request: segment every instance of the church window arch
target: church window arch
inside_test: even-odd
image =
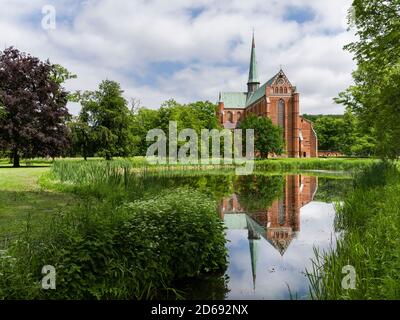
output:
[[[279,225],[282,226],[286,223],[285,206],[283,199],[280,199],[278,205],[279,205],[278,209],[278,213]]]
[[[237,119],[239,120],[240,119],[242,115],[241,112],[237,112]]]
[[[286,86],[284,89],[284,93],[287,94],[288,92],[288,90]]]
[[[283,94],[283,87],[280,87],[280,94]]]
[[[281,98],[278,102],[278,125],[282,128],[284,129],[285,125],[285,101],[282,99]]]
[[[279,91],[278,87],[275,87],[275,88],[274,92],[277,93],[279,92],[278,89]]]
[[[233,123],[233,113],[229,111],[228,112],[227,114],[228,122]]]

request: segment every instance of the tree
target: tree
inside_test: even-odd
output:
[[[95,152],[103,156],[109,161],[114,156],[127,156],[131,154],[134,147],[134,138],[130,129],[132,118],[132,114],[128,107],[127,102],[122,96],[123,92],[119,84],[113,81],[105,80],[99,86],[98,91],[87,91],[81,94],[80,98],[82,109],[79,116],[80,126],[81,128],[83,123],[89,127],[93,141],[95,141],[96,148]],[[84,141],[80,141],[81,145],[85,145]]]
[[[269,154],[273,154],[280,155],[284,152],[284,147],[283,132],[281,128],[274,125],[270,119],[266,117],[259,117],[253,114],[251,114],[241,122],[240,128],[244,130],[249,129],[254,129],[255,137],[255,150],[259,152],[262,157],[268,158]]]
[[[54,76],[58,74],[57,67],[48,61],[43,62],[36,58],[21,52],[11,47],[0,53],[0,147],[10,151],[14,167],[20,167],[20,157],[50,156],[54,157],[63,153],[69,143],[66,122],[70,116],[66,107],[68,94],[61,85],[62,81],[55,81]]]
[[[350,21],[351,27],[355,27],[358,40],[346,46],[345,49],[353,53],[357,64],[357,70],[352,74],[355,84],[351,86],[344,92],[340,93],[336,101],[345,105],[358,117],[359,123],[365,130],[371,127],[377,142],[377,153],[383,158],[394,159],[400,157],[400,113],[400,46],[400,21],[399,17],[400,7],[400,0],[353,0],[354,15]]]
[[[199,137],[202,129],[219,129],[220,125],[216,113],[216,105],[208,101],[199,101],[187,104],[181,104],[172,99],[171,99],[164,102],[158,110],[143,108],[139,108],[133,117],[132,132],[137,142],[135,150],[136,154],[145,155],[149,144],[145,139],[148,131],[155,128],[162,129],[168,136],[169,130],[169,124],[171,120],[177,122],[178,131],[188,128],[195,130]]]
[[[342,123],[338,135],[337,140],[338,150],[347,155],[354,156],[370,156],[376,154],[376,141],[374,137],[373,129],[370,127],[364,128],[360,124],[359,120],[349,108],[345,113],[341,121]]]
[[[360,124],[359,120],[349,108],[344,115],[325,115],[313,116],[314,122],[314,128],[318,137],[319,150],[324,150],[339,151],[346,155],[353,156],[370,156],[375,154],[376,144],[373,132],[371,128],[363,128]]]
[[[94,155],[96,148],[96,143],[92,128],[88,124],[88,123],[81,120],[78,117],[72,121],[68,125],[70,130],[71,142],[71,147],[70,154],[73,156],[80,155],[84,157],[84,160],[87,160],[88,157]]]
[[[248,175],[239,176],[235,182],[235,189],[240,201],[242,207],[249,213],[259,212],[270,208],[275,200],[282,198],[285,184],[284,177],[278,175],[276,176],[266,176],[260,175],[258,176]]]
[[[134,155],[146,155],[147,148],[151,143],[146,142],[146,137],[149,130],[153,129],[158,127],[160,122],[159,119],[159,111],[145,108],[139,108],[136,114],[133,116],[132,121],[131,131],[134,137],[135,141],[135,146]]]
[[[336,118],[328,116],[321,116],[316,119],[314,124],[314,128],[317,133],[318,139],[319,149],[322,150],[339,151],[340,147],[339,147],[341,132],[344,126],[343,118]]]

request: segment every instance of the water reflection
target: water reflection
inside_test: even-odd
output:
[[[228,228],[227,235],[230,260],[228,271],[230,292],[226,298],[235,299],[273,299],[306,298],[308,293],[308,281],[304,273],[305,268],[310,266],[311,259],[314,255],[313,246],[326,250],[331,244],[334,233],[333,226],[335,212],[332,204],[313,201],[318,188],[318,178],[304,175],[292,175],[284,177],[245,177],[240,179],[250,179],[250,181],[237,181],[234,193],[221,199],[219,209],[220,215]],[[269,185],[269,190],[264,185]]]

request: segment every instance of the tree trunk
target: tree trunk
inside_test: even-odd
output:
[[[19,168],[20,166],[20,157],[18,153],[18,150],[14,150],[13,155],[13,167],[15,168]]]

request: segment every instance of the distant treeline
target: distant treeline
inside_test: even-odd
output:
[[[344,115],[312,115],[304,114],[303,117],[313,122],[318,139],[319,150],[332,151],[338,151],[349,156],[370,156],[375,154],[376,148],[376,140],[373,131],[370,127],[366,127],[362,126],[356,116],[351,111],[346,111]]]

